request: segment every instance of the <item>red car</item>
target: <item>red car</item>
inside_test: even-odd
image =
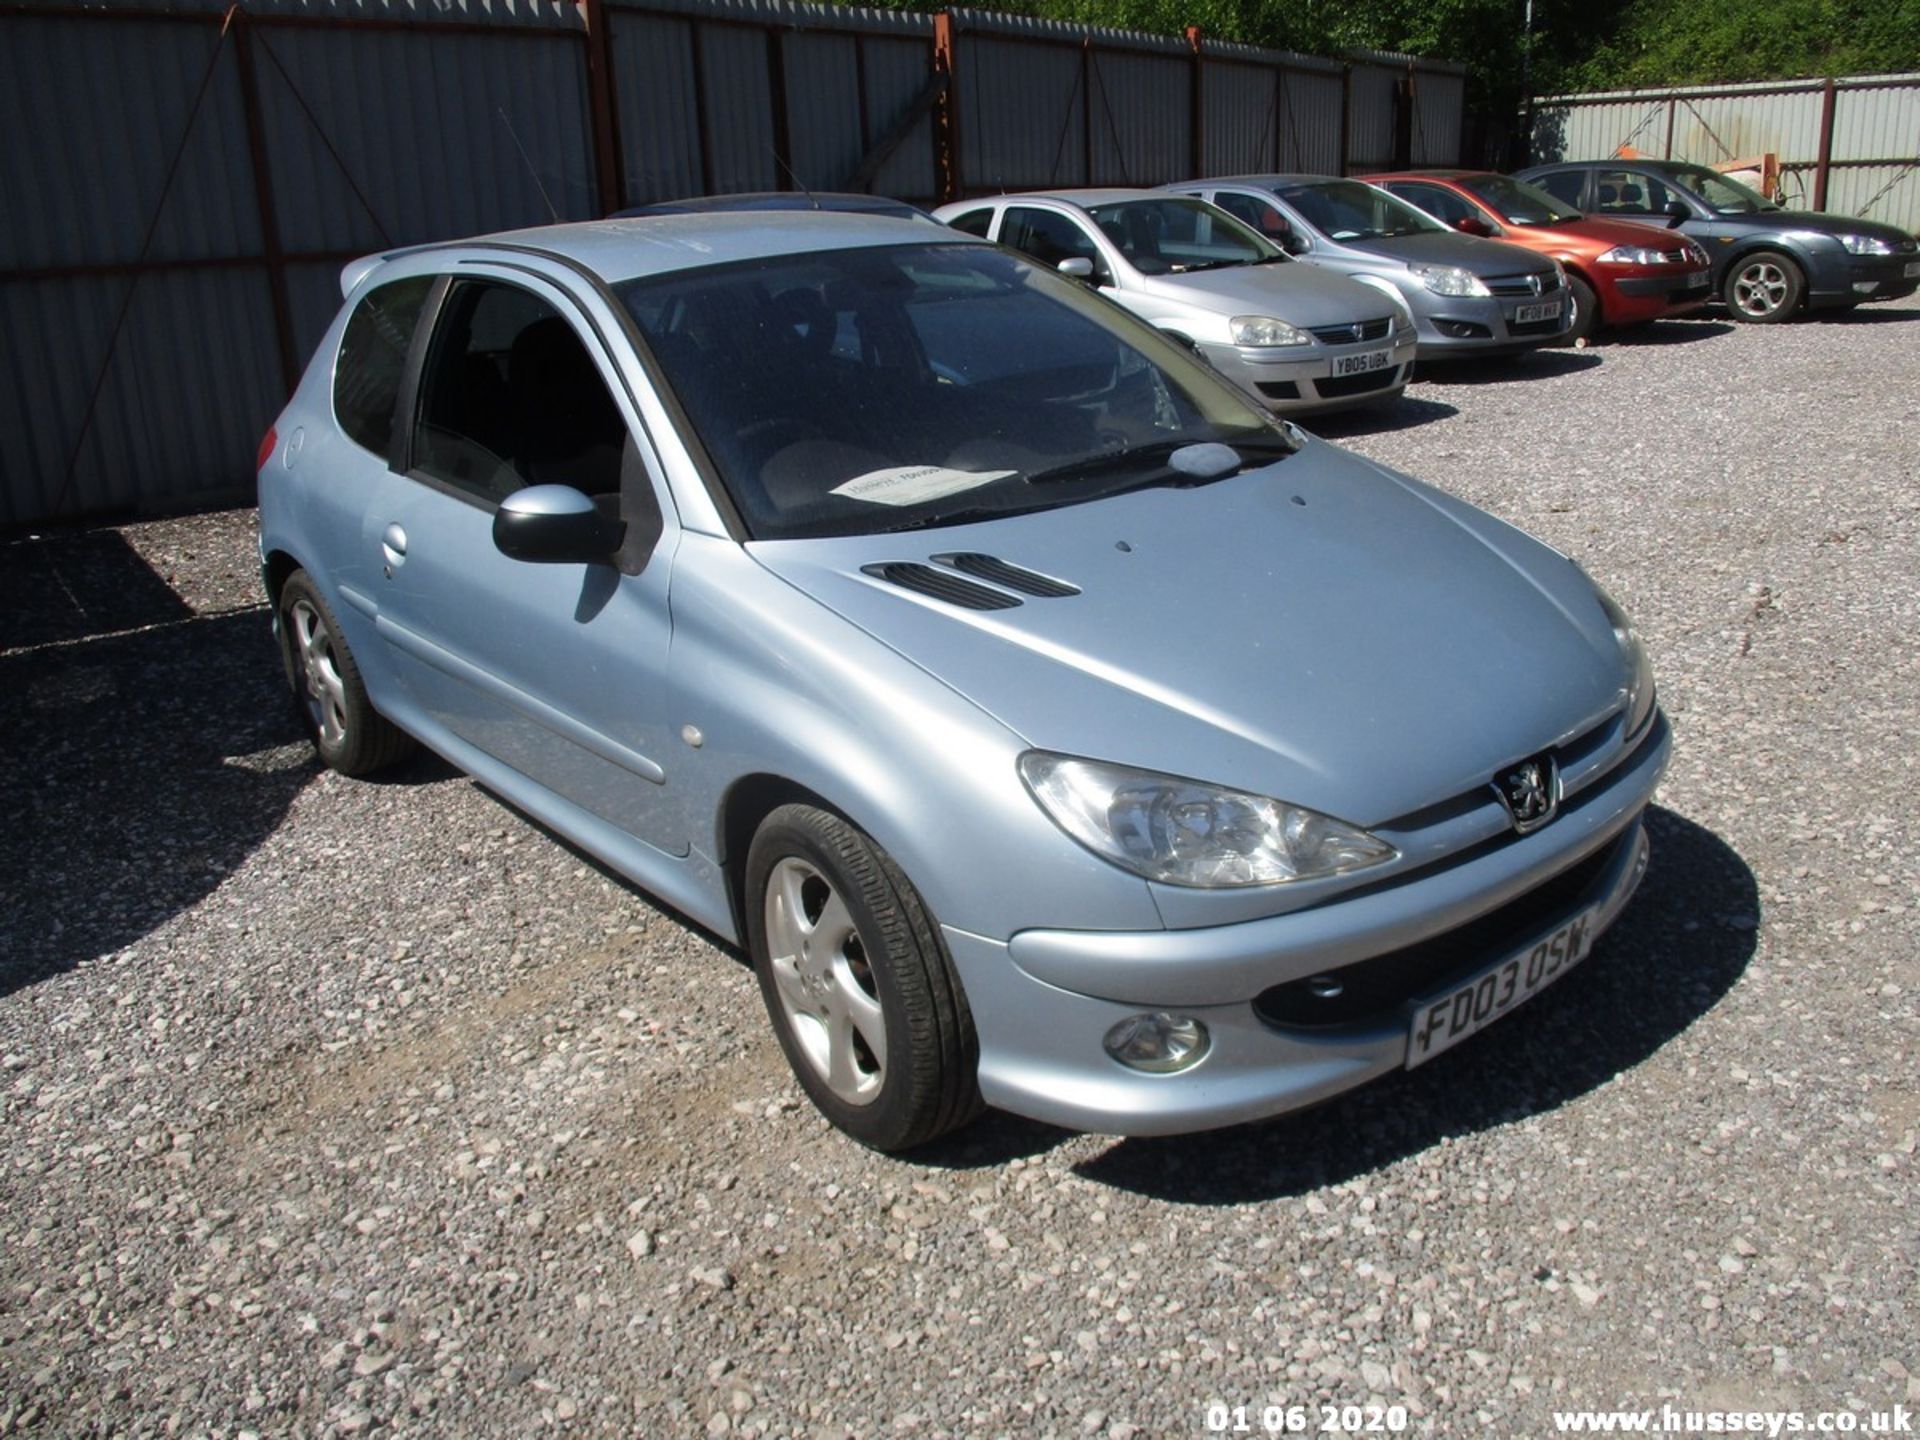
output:
[[[1675,231],[1641,223],[1586,217],[1531,184],[1498,173],[1462,170],[1427,170],[1364,177],[1462,233],[1500,239],[1557,259],[1567,271],[1576,314],[1567,341],[1583,338],[1601,326],[1626,326],[1699,311],[1711,296],[1711,261],[1699,244]]]

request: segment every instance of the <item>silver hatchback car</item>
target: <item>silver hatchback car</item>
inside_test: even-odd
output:
[[[1111,189],[1040,192],[957,202],[937,210],[936,217],[970,234],[990,237],[1082,279],[1124,307],[1196,349],[1221,373],[1244,387],[1277,413],[1304,417],[1395,399],[1411,379],[1417,338],[1411,309],[1397,295],[1312,266],[1293,264],[1286,253],[1225,212],[1196,199],[1140,190]]]
[[[832,1123],[876,1148],[908,1148],[960,1126],[985,1103],[1082,1130],[1147,1135],[1225,1125],[1294,1108],[1447,1050],[1578,964],[1633,892],[1647,860],[1642,817],[1670,749],[1646,657],[1622,614],[1570,560],[1470,506],[1276,422],[1182,347],[1045,266],[921,221],[815,213],[671,216],[542,229],[399,252],[348,267],[345,304],[260,451],[261,560],[290,679],[325,763],[361,775],[423,743],[625,876],[750,953],[777,1036],[800,1083]]]
[[[1553,260],[1518,246],[1457,233],[1382,188],[1357,180],[1315,175],[1268,175],[1181,182],[1166,189],[1208,199],[1311,265],[1392,289],[1411,307],[1419,328],[1419,359],[1440,360],[1512,355],[1553,343],[1565,335],[1575,320],[1564,270]]]

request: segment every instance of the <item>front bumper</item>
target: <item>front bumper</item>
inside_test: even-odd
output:
[[[1403,391],[1410,378],[1418,342],[1416,329],[1402,325],[1380,340],[1334,346],[1317,341],[1308,346],[1267,349],[1206,344],[1200,348],[1217,372],[1239,385],[1274,413],[1286,415],[1324,414],[1392,398]],[[1384,354],[1387,362],[1378,368],[1343,375],[1338,372],[1363,358]]]
[[[1809,273],[1809,304],[1816,306],[1850,305],[1864,302],[1904,298],[1920,288],[1920,253],[1906,251],[1887,256],[1856,256],[1846,254],[1839,258],[1824,257]]]
[[[1498,356],[1519,353],[1552,343],[1567,332],[1574,321],[1567,289],[1560,288],[1538,296],[1449,297],[1428,293],[1413,298],[1418,328],[1418,358],[1424,361]],[[1520,320],[1521,308],[1558,300],[1558,314],[1548,320]]]
[[[1304,1107],[1405,1065],[1416,1005],[1507,959],[1579,912],[1592,909],[1597,930],[1616,919],[1645,871],[1647,847],[1641,819],[1669,755],[1670,733],[1663,721],[1591,801],[1536,831],[1396,883],[1283,915],[1206,929],[1145,932],[1025,931],[1004,943],[948,928],[945,936],[968,993],[981,1041],[980,1087],[991,1106],[1094,1134],[1150,1135],[1183,1133],[1250,1121]],[[1105,1053],[1101,1039],[1117,1021],[1156,1009],[1200,1019],[1212,1037],[1205,1059],[1181,1073],[1155,1076],[1125,1068]],[[1287,1023],[1298,982],[1331,974],[1367,1000],[1365,1010],[1310,1025]]]
[[[1645,275],[1601,276],[1602,287],[1610,286],[1611,294],[1602,289],[1601,300],[1603,316],[1610,323],[1626,324],[1695,312],[1703,308],[1713,294],[1710,271],[1703,266]]]

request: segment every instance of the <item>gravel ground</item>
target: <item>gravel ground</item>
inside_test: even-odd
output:
[[[1653,651],[1678,738],[1642,896],[1585,967],[1470,1046],[1309,1114],[1228,1133],[1156,1143],[1074,1136],[1000,1116],[911,1163],[866,1153],[829,1131],[790,1083],[745,965],[431,758],[375,784],[319,773],[288,713],[251,570],[252,515],[237,512],[8,545],[0,562],[0,805],[12,818],[0,836],[0,1433],[246,1435],[597,1433],[1202,1435],[1210,1403],[1398,1402],[1424,1434],[1550,1435],[1556,1408],[1639,1404],[1805,1411],[1920,1403],[1916,998],[1920,997],[1915,726],[1920,714],[1920,302],[1776,329],[1671,322],[1633,340],[1422,379],[1391,417],[1343,417],[1326,432],[1481,503],[1580,558],[1635,614]]]

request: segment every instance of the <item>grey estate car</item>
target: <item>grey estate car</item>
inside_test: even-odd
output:
[[[1252,392],[1276,413],[1301,415],[1330,412],[1397,397],[1411,377],[1417,339],[1411,311],[1397,296],[1312,267],[1292,264],[1286,253],[1220,209],[1191,198],[1140,190],[1110,189],[1040,192],[957,202],[936,210],[936,218],[968,233],[995,239],[1087,282],[1143,319],[1195,348],[1220,372]]]
[[[361,775],[423,743],[573,843],[751,955],[775,1031],[801,1085],[835,1125],[880,1149],[914,1146],[966,1122],[983,1103],[1082,1130],[1147,1135],[1231,1124],[1300,1106],[1445,1051],[1579,963],[1629,898],[1647,862],[1642,820],[1671,743],[1645,655],[1622,613],[1572,561],[1469,505],[1273,420],[1183,347],[1045,266],[920,220],[811,213],[671,216],[538,229],[398,252],[347,268],[344,305],[260,452],[261,558],[289,676],[325,763]]]
[[[1357,180],[1296,174],[1232,177],[1179,183],[1165,188],[1206,199],[1227,210],[1304,261],[1392,290],[1410,306],[1418,326],[1418,358],[1433,360],[1511,355],[1552,343],[1569,331],[1574,319],[1564,272],[1557,262],[1515,245],[1459,234],[1382,189]]]

